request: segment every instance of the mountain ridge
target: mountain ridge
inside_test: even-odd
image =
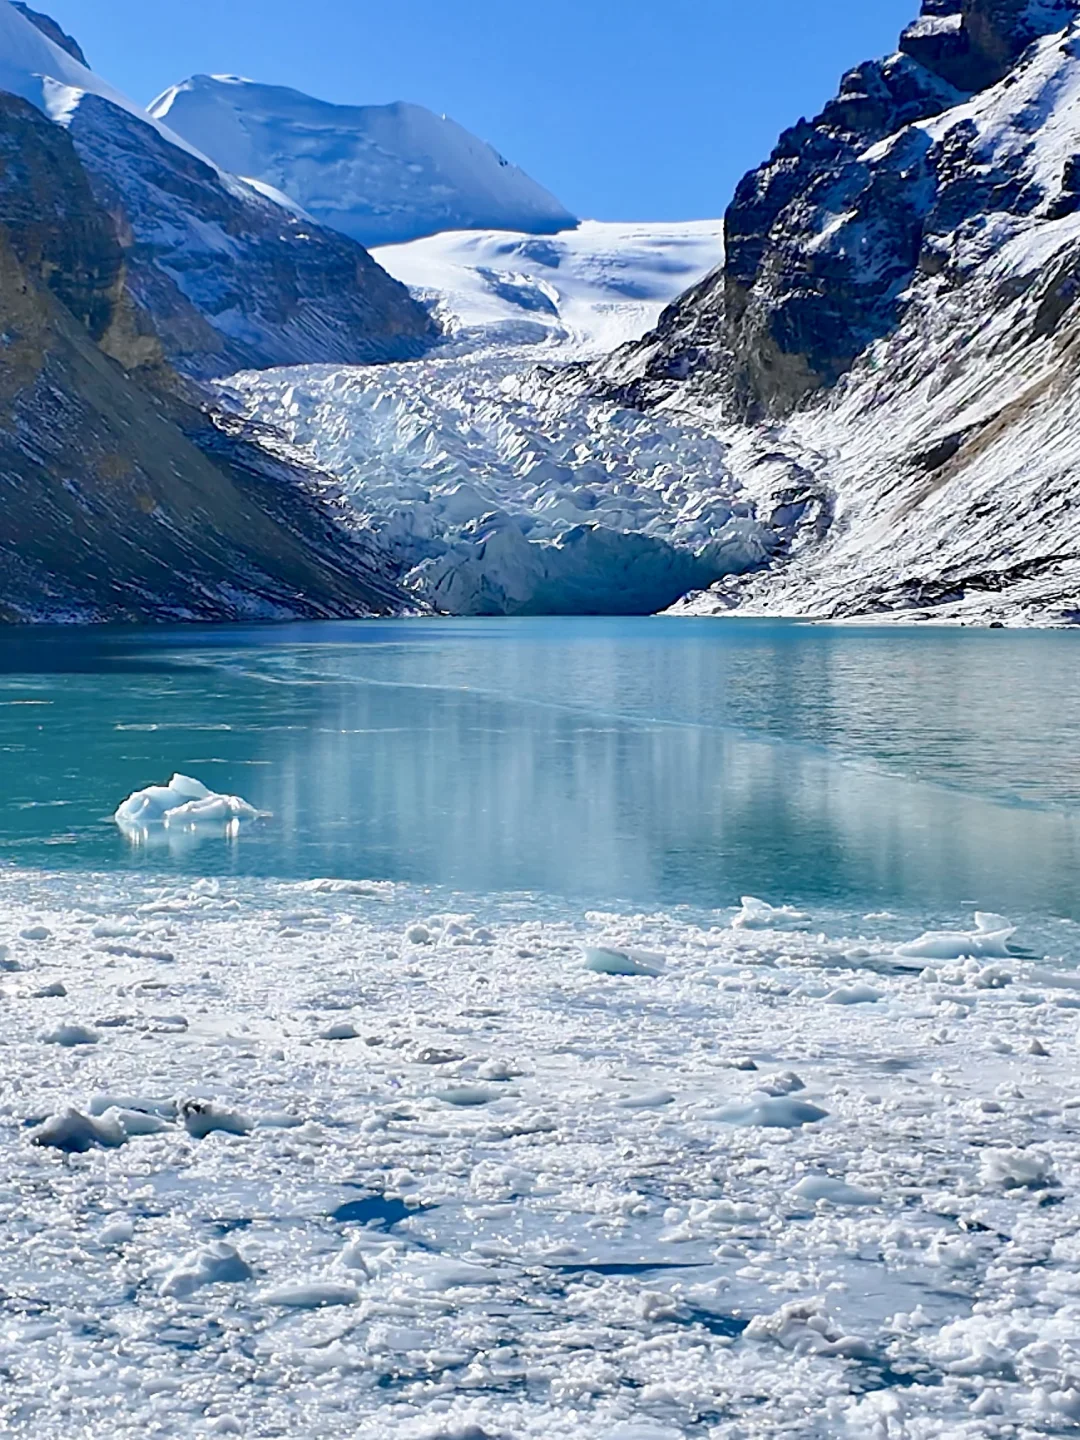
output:
[[[228,171],[267,184],[291,198],[317,220],[368,246],[402,243],[445,231],[499,229],[544,235],[575,227],[578,221],[557,199],[487,144],[450,119],[405,101],[386,105],[335,105],[288,87],[267,85],[240,77],[197,75],[166,91],[149,106],[151,116],[174,129]]]

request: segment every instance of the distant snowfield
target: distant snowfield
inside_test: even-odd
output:
[[[1,930],[6,1056],[0,1083],[3,1429],[8,1436],[287,1435],[393,1440],[737,1440],[1069,1434],[1080,1418],[1080,1098],[1076,1076],[1078,929],[1058,922],[1016,936],[1002,916],[969,917],[925,936],[917,917],[814,914],[748,900],[739,912],[580,915],[525,895],[476,901],[366,881],[223,882],[6,872]]]
[[[377,248],[372,254],[390,273],[430,303],[449,334],[473,342],[558,345],[565,358],[584,359],[602,355],[649,332],[668,303],[723,262],[723,221],[698,222],[626,224],[584,221],[578,229],[543,237],[498,231],[445,233],[407,244]]]
[[[447,344],[416,363],[348,368],[315,366],[236,375],[220,387],[224,398],[340,480],[359,521],[391,551],[409,586],[436,608],[457,614],[650,613],[715,580],[758,564],[767,555],[767,537],[724,468],[724,448],[707,425],[594,401],[569,376],[553,384],[555,373],[645,333],[671,301],[722,260],[722,221],[677,224],[586,224],[550,238],[505,232],[458,232],[376,251],[377,259],[430,305],[448,332]]]

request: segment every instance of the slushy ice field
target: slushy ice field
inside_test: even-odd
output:
[[[1065,1436],[1080,1433],[1080,810],[1080,674],[1069,634],[807,627],[761,621],[500,621],[5,636],[0,642],[0,1373],[0,1432],[35,1437],[356,1437],[360,1440],[714,1440]],[[124,834],[111,817],[125,796],[178,772],[252,803],[258,820]]]

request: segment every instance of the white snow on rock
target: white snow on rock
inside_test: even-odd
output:
[[[414,104],[351,106],[331,104],[289,88],[262,84],[241,77],[198,75],[166,91],[151,104],[150,113],[207,154],[226,171],[269,186],[292,199],[321,223],[337,229],[368,247],[405,241],[446,230],[495,228],[547,234],[575,226],[576,218],[539,184],[453,120]]]
[[[239,822],[257,819],[260,812],[239,797],[214,793],[199,781],[176,773],[166,785],[149,787],[133,793],[120,806],[114,816],[117,825],[127,833],[137,835],[154,827],[178,830],[227,827]]]
[[[65,124],[86,94],[100,96],[155,128],[165,139],[191,154],[198,151],[167,126],[150,116],[145,109],[114,88],[52,41],[35,25],[20,13],[6,0],[0,0],[0,89],[21,96],[58,123]],[[203,154],[198,157],[209,163]]]

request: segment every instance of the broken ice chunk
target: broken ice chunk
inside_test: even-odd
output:
[[[665,962],[663,956],[650,952],[604,946],[588,948],[585,953],[585,968],[599,974],[617,976],[660,976],[663,972]]]
[[[238,797],[212,792],[198,780],[176,773],[166,786],[150,786],[129,796],[115,812],[114,820],[125,833],[136,835],[158,826],[167,829],[198,829],[202,827],[215,827],[258,818],[259,812],[246,801]]]

